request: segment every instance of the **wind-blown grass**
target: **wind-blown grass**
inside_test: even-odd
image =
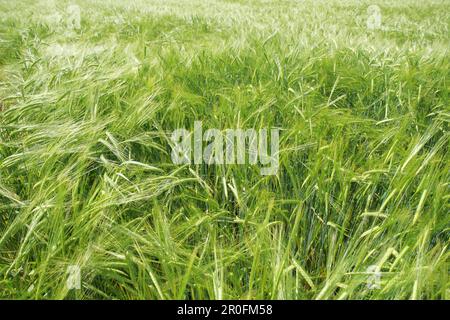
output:
[[[63,15],[69,1],[0,1],[0,297],[11,299],[244,299],[449,299],[449,168],[449,3],[445,1],[149,1],[75,1],[81,8],[81,30],[67,30],[55,13]],[[277,176],[261,176],[258,166],[244,165],[217,166],[171,164],[170,132],[178,128],[192,129],[197,119],[207,128],[281,128],[280,165]],[[383,15],[382,30],[366,30],[366,8],[374,3],[380,6]],[[82,290],[67,289],[67,268],[73,264],[81,268]],[[381,288],[368,290],[366,269],[373,264],[381,268]]]

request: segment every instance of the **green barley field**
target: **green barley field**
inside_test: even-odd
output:
[[[346,0],[340,1],[198,0],[68,1],[0,0],[0,298],[7,299],[450,299],[449,264],[450,223],[449,84],[450,0]],[[261,164],[173,164],[171,132],[182,127],[193,131],[195,121],[202,121],[204,128],[279,129],[279,167],[276,175],[260,175]],[[377,7],[374,20],[369,5]]]

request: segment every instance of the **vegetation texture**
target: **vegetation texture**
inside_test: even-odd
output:
[[[182,1],[178,0],[94,1],[0,1],[0,297],[8,299],[449,299],[449,157],[449,42],[450,2],[433,0],[339,1]],[[258,165],[174,165],[171,160],[170,132],[181,127],[191,130],[198,119],[205,128],[280,128],[280,167],[276,176],[261,176]],[[381,9],[381,29],[367,29],[367,8],[374,3]],[[81,9],[81,28],[66,23],[67,6],[76,3]],[[68,270],[75,265],[81,269],[81,289],[70,289],[67,284]],[[380,287],[369,289],[367,268],[380,268]]]

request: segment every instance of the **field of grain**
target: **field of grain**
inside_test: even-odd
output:
[[[316,0],[293,1],[245,0],[132,0],[16,1],[0,0],[0,298],[11,299],[450,299],[449,277],[450,185],[449,122],[450,118],[449,79],[450,1],[446,0]],[[182,127],[192,131],[197,120],[206,128],[279,129],[279,167],[275,175],[261,175],[259,164],[175,164],[171,158],[171,132]]]

